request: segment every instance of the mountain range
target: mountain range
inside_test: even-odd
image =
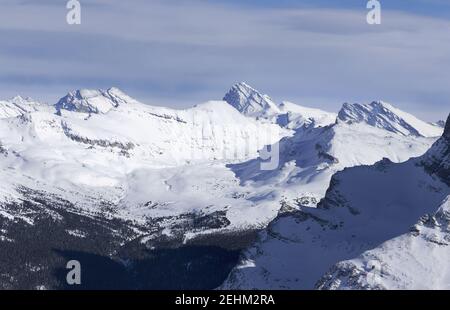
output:
[[[448,275],[441,271],[449,257],[448,219],[450,122],[445,126],[427,123],[383,101],[360,104],[345,103],[337,114],[286,102],[278,103],[245,83],[233,85],[221,101],[212,101],[182,110],[145,105],[116,88],[105,90],[78,90],[71,92],[52,105],[21,97],[0,101],[0,242],[1,249],[0,288],[46,289],[67,288],[63,275],[65,260],[78,258],[88,270],[84,288],[213,288],[300,289],[449,288]],[[269,170],[260,169],[266,159],[259,152],[266,147],[279,150],[276,168]],[[112,277],[121,277],[123,286],[116,286]],[[426,260],[429,251],[433,252],[432,263]]]

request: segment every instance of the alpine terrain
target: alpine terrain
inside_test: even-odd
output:
[[[18,96],[0,103],[0,289],[229,289],[346,289],[450,288],[449,267],[449,168],[450,120],[447,125],[427,123],[381,100],[366,104],[344,104],[336,114],[287,102],[278,103],[245,83],[233,85],[221,100],[207,102],[182,110],[146,105],[117,89],[72,91],[53,105]],[[83,271],[83,282],[79,287],[66,284],[66,262],[78,259]],[[269,161],[274,165],[264,168]]]

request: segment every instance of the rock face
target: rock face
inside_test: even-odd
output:
[[[435,143],[430,150],[425,156],[421,163],[430,174],[438,176],[442,180],[448,185],[450,186],[450,114],[447,120],[442,138]]]
[[[250,86],[245,83],[241,82],[242,83],[235,84],[224,97],[223,100],[227,102],[236,109],[243,114],[247,116],[258,117],[262,117],[267,116],[281,112],[277,106],[269,96],[261,94],[256,90]]]
[[[447,119],[445,127],[443,136],[447,139],[450,140],[450,114]]]

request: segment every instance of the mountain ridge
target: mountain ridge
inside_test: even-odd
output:
[[[440,134],[440,130],[437,126],[429,124],[420,120],[408,113],[402,111],[383,101],[374,101],[369,104],[362,104],[356,103],[354,104],[344,103],[338,114],[338,120],[349,124],[354,123],[359,123],[364,122],[372,126],[386,129],[392,132],[400,133],[404,135],[411,135],[428,137],[437,136]]]
[[[449,236],[445,226],[448,222],[448,198],[450,194],[449,151],[449,120],[444,133],[423,156],[396,163],[384,158],[374,164],[348,167],[334,174],[324,197],[315,208],[304,206],[279,215],[259,237],[255,243],[245,251],[240,263],[220,288],[227,289],[381,289],[448,288],[449,273],[442,273],[440,267],[445,266],[450,255]],[[428,252],[421,252],[419,248],[426,248],[433,252],[431,265],[427,263]],[[431,273],[441,280],[437,286],[427,275]],[[409,232],[414,225],[413,233]],[[439,225],[440,220],[444,226]]]
[[[369,112],[377,122],[370,124],[363,115],[362,121],[336,121],[337,114],[284,102],[271,111],[271,105],[256,105],[267,97],[252,93],[258,115],[246,115],[225,101],[209,101],[184,110],[145,105],[114,88],[106,90],[80,90],[71,92],[53,106],[32,101],[0,102],[7,112],[0,117],[0,224],[8,228],[0,230],[0,244],[6,244],[28,261],[28,249],[14,245],[22,239],[20,232],[46,237],[38,243],[42,249],[62,247],[84,244],[83,240],[95,240],[106,232],[94,222],[108,223],[112,229],[105,240],[118,242],[113,252],[108,247],[99,254],[106,257],[142,247],[154,254],[166,245],[182,247],[200,242],[215,246],[227,244],[239,249],[247,248],[255,239],[259,241],[245,251],[245,260],[230,276],[229,287],[256,288],[312,288],[334,263],[355,257],[405,230],[416,222],[422,211],[431,213],[442,200],[445,189],[442,179],[446,174],[446,146],[449,130],[447,125],[442,138],[426,137],[423,125],[392,106],[384,106]],[[273,170],[262,170],[262,163],[268,159],[263,155],[266,144],[279,151],[278,163]],[[44,266],[50,255],[41,252],[32,260],[35,266]],[[379,204],[380,209],[366,207],[364,197]],[[52,236],[46,229],[55,225],[61,234]],[[23,271],[20,285],[28,285],[27,270]],[[374,175],[378,190],[373,190],[368,182]],[[415,161],[409,158],[423,155],[434,142],[432,150]],[[391,183],[378,181],[392,174]],[[9,266],[16,268],[14,258],[8,257]],[[121,231],[128,232],[123,238],[117,238]],[[278,159],[274,151],[269,160]],[[353,188],[360,190],[347,196]],[[299,247],[292,251],[291,244]],[[328,248],[324,255],[323,244]]]
[[[70,92],[64,97],[59,100],[55,105],[57,113],[61,114],[62,109],[67,111],[85,113],[91,114],[106,113],[110,110],[117,107],[122,104],[136,103],[137,101],[130,97],[117,88],[112,87],[106,90],[95,90],[81,89]]]
[[[432,176],[437,178],[447,185],[443,187],[440,201],[432,200],[428,201],[429,206],[410,228],[397,236],[363,253],[352,259],[339,262],[332,267],[317,283],[316,288],[321,289],[449,289],[450,274],[446,272],[450,250],[450,232],[449,228],[450,214],[450,114],[446,123],[446,129],[442,136],[423,157],[409,161],[417,164],[411,166],[410,170],[425,168],[426,172]],[[420,208],[420,204],[410,203],[410,212],[414,211],[411,206],[415,208]],[[385,169],[387,173],[391,173],[389,165],[383,168],[378,164],[381,169]],[[413,195],[415,188],[411,187],[406,190]],[[385,176],[381,181],[388,182],[389,178]],[[346,196],[352,195],[352,190]]]

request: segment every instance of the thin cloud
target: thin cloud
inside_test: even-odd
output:
[[[70,89],[84,87],[92,88],[118,86],[144,101],[183,107],[210,99],[219,99],[233,82],[244,80],[279,100],[291,100],[302,104],[336,110],[343,101],[365,101],[383,99],[430,120],[441,118],[448,113],[450,94],[446,81],[450,80],[450,21],[443,19],[384,10],[382,26],[369,26],[365,21],[365,10],[326,8],[292,8],[256,6],[200,1],[151,1],[135,0],[131,6],[128,1],[108,0],[82,1],[83,14],[81,26],[70,26],[65,23],[65,1],[5,1],[0,12],[0,98],[22,92],[52,102]]]

